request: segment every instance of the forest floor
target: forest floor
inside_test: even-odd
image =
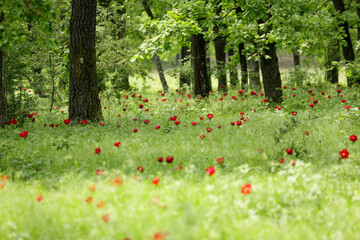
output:
[[[104,123],[92,123],[74,126],[63,121],[68,118],[66,101],[51,113],[35,109],[27,114],[38,113],[28,118],[17,119],[18,123],[9,125],[0,134],[0,239],[84,239],[179,240],[190,239],[360,239],[360,144],[353,135],[360,135],[360,92],[346,87],[312,83],[304,88],[284,82],[284,102],[278,105],[266,103],[260,91],[239,93],[239,89],[231,89],[226,96],[215,91],[206,99],[196,99],[188,93],[175,92],[174,88],[164,96],[153,90],[144,89],[137,92],[123,93],[120,103],[107,93],[101,94]],[[40,99],[37,106],[49,106],[49,99]]]

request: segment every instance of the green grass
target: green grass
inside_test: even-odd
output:
[[[276,110],[275,106],[263,103],[264,97],[248,95],[243,102],[237,90],[230,91],[223,101],[219,101],[220,95],[214,92],[208,100],[189,99],[186,92],[182,97],[173,90],[165,96],[166,102],[161,101],[162,97],[156,91],[159,86],[137,93],[151,101],[145,103],[131,97],[127,100],[123,98],[121,104],[104,94],[102,103],[106,126],[95,124],[83,126],[72,126],[62,123],[67,117],[65,104],[51,114],[41,110],[33,123],[28,118],[22,127],[9,126],[4,130],[0,130],[0,175],[7,175],[9,179],[0,191],[0,239],[156,239],[153,235],[161,231],[167,240],[200,239],[359,239],[360,201],[360,142],[351,142],[348,137],[353,134],[359,135],[359,94],[357,90],[342,89],[343,99],[336,92],[337,88],[328,85],[300,87],[293,91],[289,85],[284,92],[287,97],[280,106],[282,110]],[[309,108],[309,89],[313,90],[319,103],[313,108]],[[229,124],[240,120],[240,111],[249,119],[239,127]],[[242,186],[248,183],[252,185],[252,193],[245,195],[241,193]],[[346,148],[350,154],[348,159],[339,161],[339,152]],[[212,176],[206,175],[206,168],[214,165],[216,173]],[[176,115],[180,123],[177,127],[168,117]],[[29,132],[28,138],[22,139],[18,134],[25,130]],[[118,186],[109,182],[119,177],[123,182]],[[174,163],[166,164],[166,156],[174,156]],[[101,177],[95,174],[96,169],[103,169],[105,173]],[[294,148],[294,154],[289,156],[286,152],[286,148]],[[215,160],[224,156],[224,165],[219,165]],[[157,176],[161,181],[155,186],[151,181]],[[95,205],[104,200],[106,206],[99,208]],[[109,213],[109,222],[103,222],[102,217]],[[139,110],[139,104],[143,104],[149,111]],[[84,201],[90,196],[94,197],[92,204]],[[101,147],[101,154],[94,154],[94,149]],[[214,117],[211,121],[205,116],[213,112]],[[44,196],[41,202],[35,201],[38,195]],[[50,123],[59,124],[59,127],[49,128]],[[139,165],[145,170],[141,173],[136,170]],[[95,191],[88,190],[91,185],[97,186]],[[176,87],[175,81],[170,82],[171,89]],[[158,163],[158,157],[164,157],[164,162]],[[351,105],[351,110],[344,110],[345,105]],[[278,163],[281,158],[285,158],[285,164]],[[116,149],[114,142],[123,143]],[[213,128],[211,132],[206,131],[207,126]],[[236,96],[239,101],[233,100],[230,96]],[[144,124],[144,119],[149,119],[149,124]],[[196,126],[191,125],[193,121],[199,122]],[[156,125],[162,126],[159,130],[154,129]],[[179,163],[184,169],[177,170]],[[48,102],[40,102],[44,107]],[[294,117],[292,111],[298,111]],[[323,97],[321,91],[327,92]]]

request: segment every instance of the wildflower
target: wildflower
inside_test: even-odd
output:
[[[211,175],[215,174],[215,168],[212,166],[211,166],[206,169],[206,173],[211,176]]]
[[[65,121],[64,119],[64,122],[66,125],[70,123],[72,121],[70,119],[66,119]]]
[[[24,131],[18,135],[22,138],[26,138],[28,136],[28,132],[26,131]]]
[[[114,143],[115,148],[116,147],[119,147],[121,144],[120,140],[119,142]]]
[[[249,194],[251,192],[252,188],[251,184],[244,184],[246,185],[242,186],[241,193],[245,195]]]
[[[339,155],[340,154],[342,159],[345,159],[349,157],[349,151],[348,153],[347,149],[343,149],[342,151],[339,151]]]
[[[289,149],[286,149],[287,154],[292,155],[293,153],[293,149],[291,148],[287,148]]]
[[[168,156],[166,159],[167,164],[168,163],[172,163],[174,159],[172,156]]]
[[[158,185],[160,180],[158,177],[154,177],[153,181],[152,179],[152,184],[154,185]]]
[[[96,148],[94,152],[94,154],[98,154],[102,151],[101,150],[100,148]]]
[[[353,142],[357,141],[357,136],[355,135],[351,135],[349,139],[351,139],[349,140]]]

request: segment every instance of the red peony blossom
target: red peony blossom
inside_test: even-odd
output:
[[[221,125],[216,126],[220,129],[221,127]]]
[[[6,182],[8,181],[8,176],[6,175],[2,175],[1,178],[1,182],[5,183]]]
[[[206,116],[210,119],[214,118],[213,117],[213,114],[210,113]]]
[[[216,160],[218,164],[223,164],[224,162],[224,157],[220,158],[217,158]]]
[[[135,133],[139,131],[136,129],[133,130],[134,134]]]
[[[349,140],[354,142],[357,141],[357,135],[351,135],[349,139],[351,139]]]
[[[119,142],[114,143],[115,148],[116,147],[119,147],[121,144],[120,140]]]
[[[104,170],[97,169],[95,172],[97,174],[95,175],[102,176],[104,172]]]
[[[211,175],[215,174],[215,168],[212,166],[211,166],[206,169],[206,173],[211,176]]]
[[[166,159],[167,164],[168,163],[172,163],[174,159],[172,156],[168,156]]]
[[[205,135],[200,135],[200,138],[203,139],[205,138]]]
[[[96,148],[94,152],[94,154],[98,154],[102,151],[101,150],[100,148]]]
[[[41,202],[43,200],[43,196],[42,195],[38,195],[36,198],[36,201]]]
[[[140,110],[141,109],[145,106],[141,104],[139,106]]]
[[[203,120],[204,118],[205,117],[200,117],[200,120]]]
[[[337,93],[341,93],[341,89],[339,89],[338,88]]]
[[[287,148],[289,149],[286,149],[287,154],[292,155],[293,153],[293,149],[291,148]]]
[[[350,104],[349,106],[348,104],[345,108],[346,110],[347,108],[347,110],[351,108]]]
[[[195,121],[193,122],[192,123],[193,126],[197,125],[197,121]]]
[[[177,118],[177,116],[172,116],[174,117],[170,117],[170,120],[175,121]]]
[[[100,126],[104,126],[106,124],[104,122],[100,122]]]
[[[280,159],[279,161],[281,164],[284,163],[285,160],[284,159]]]
[[[231,125],[235,125],[235,122],[231,122]]]
[[[110,218],[109,215],[110,214],[105,214],[102,216],[102,220],[105,222],[108,222]]]
[[[146,118],[144,121],[145,124],[148,124],[149,122],[148,118],[147,120]]]
[[[239,126],[243,123],[241,121],[237,121],[236,124],[238,126]]]
[[[209,127],[207,128],[206,129],[207,132],[211,132],[212,130],[213,129]]]
[[[144,170],[142,166],[138,166],[137,169],[137,171],[141,172],[145,171]]]
[[[72,121],[70,119],[66,119],[65,121],[64,119],[64,122],[66,125],[70,123]]]
[[[297,114],[296,110],[295,112],[294,110],[292,113],[293,116],[296,116]]]
[[[125,111],[128,109],[124,108],[121,110]]]
[[[239,90],[238,92],[239,94],[243,94],[244,91],[243,90]]]
[[[53,128],[55,125],[53,124],[48,125]]]
[[[154,128],[156,129],[160,129],[160,125],[158,125]]]
[[[154,185],[158,185],[160,180],[158,177],[154,177],[152,181],[153,186]]]
[[[339,155],[340,154],[342,159],[345,159],[349,157],[349,151],[348,153],[347,149],[343,149],[342,151],[339,151]]]
[[[311,103],[310,106],[312,109],[314,107],[314,103]]]
[[[159,157],[158,160],[158,162],[163,162],[163,157]]]
[[[321,95],[325,95],[325,92],[321,92]]]
[[[26,131],[24,131],[18,135],[22,138],[26,138],[28,136],[28,132]]]
[[[87,125],[88,123],[88,121],[87,120],[83,120],[79,123],[82,125]]]
[[[312,93],[312,90],[308,90],[308,93]]]
[[[296,161],[294,160],[292,160],[291,164],[294,165],[296,164]]]
[[[309,135],[309,132],[307,131],[304,132],[305,135]]]
[[[342,102],[345,103],[346,103],[346,100],[343,99]]]
[[[242,194],[246,195],[250,193],[252,189],[252,188],[251,184],[244,184],[246,185],[242,186],[241,191]]]
[[[179,125],[180,123],[180,121],[174,121],[175,126],[176,125]]]

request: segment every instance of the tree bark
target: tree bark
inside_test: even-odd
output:
[[[0,127],[4,127],[6,123],[6,101],[4,88],[3,81],[3,51],[1,47],[0,48]],[[0,23],[4,21],[4,13],[2,12],[0,12]],[[0,37],[2,33],[0,31]],[[1,4],[0,2],[0,7],[2,7]]]
[[[341,22],[338,26],[344,29],[345,35],[346,35],[344,39],[347,44],[342,46],[342,47],[344,58],[346,62],[346,64],[352,63],[355,59],[355,55],[353,47],[349,30],[349,25],[347,21]],[[345,8],[344,4],[342,0],[332,0],[334,5],[335,9],[341,13],[345,12]],[[348,85],[352,86],[351,85],[356,82],[360,83],[360,79],[354,79],[353,77],[349,77],[348,80]]]
[[[301,66],[300,55],[299,51],[297,50],[299,49],[295,49],[293,52],[294,66],[295,70],[296,68]]]
[[[192,35],[191,44],[191,49],[192,59],[194,70],[194,93],[195,95],[199,95],[203,97],[207,97],[209,95],[209,91],[212,91],[209,87],[209,80],[206,57],[207,59],[206,50],[206,45],[205,41],[204,36],[203,34],[194,34]]]
[[[190,54],[189,49],[187,46],[183,46],[181,49],[180,60],[181,67],[180,68],[180,88],[182,88],[185,84],[190,87],[190,76],[188,72],[183,69],[183,67],[189,60],[189,58]]]
[[[103,119],[96,76],[96,53],[95,46],[96,14],[97,0],[72,0],[72,8],[70,24],[70,52],[69,56],[70,76],[69,118],[73,121],[77,122],[81,120],[87,120],[98,121]]]
[[[250,84],[249,84],[251,89],[261,89],[260,76],[259,65],[259,61],[257,61],[253,58],[252,58],[248,60],[248,64],[249,80]]]
[[[357,6],[357,16],[359,20],[360,18],[360,0],[356,0]],[[357,40],[360,41],[360,22],[358,22],[357,27]],[[360,53],[360,48],[358,48],[358,56]]]
[[[219,36],[220,28],[219,26],[214,26],[214,35],[216,36],[214,40],[215,54],[217,66],[218,89],[220,92],[220,90],[227,91],[227,80],[225,67],[226,59],[225,47],[226,45],[226,37],[220,34]]]
[[[340,49],[339,44],[338,42],[334,44],[330,42],[327,48],[325,63],[325,80],[329,82],[334,84],[338,84],[339,78],[338,68],[335,63],[335,65],[334,66],[333,62],[339,62],[340,60]]]
[[[266,45],[267,49],[265,49],[264,54],[260,58],[261,70],[263,79],[263,83],[265,92],[265,96],[270,100],[276,102],[280,102],[282,101],[281,78],[279,69],[278,60],[276,52],[276,48],[275,43],[269,43]],[[269,58],[265,58],[266,55],[271,57]]]
[[[159,78],[160,78],[163,89],[164,92],[168,92],[168,87],[165,76],[163,70],[162,65],[160,59],[160,57],[155,53],[153,57],[155,64],[159,74]],[[154,18],[154,16],[148,3],[147,0],[141,0],[143,6],[147,14],[150,18],[152,21]]]
[[[238,47],[239,51],[240,64],[241,68],[241,88],[244,89],[247,87],[248,83],[248,68],[247,63],[246,56],[243,52],[244,48],[245,50],[245,45],[244,43],[240,43]]]
[[[232,48],[230,48],[228,52],[229,71],[230,73],[230,85],[233,86],[237,86],[239,82],[238,83],[238,78],[237,65],[236,61],[234,62],[232,62],[232,59],[234,55],[234,52]]]

